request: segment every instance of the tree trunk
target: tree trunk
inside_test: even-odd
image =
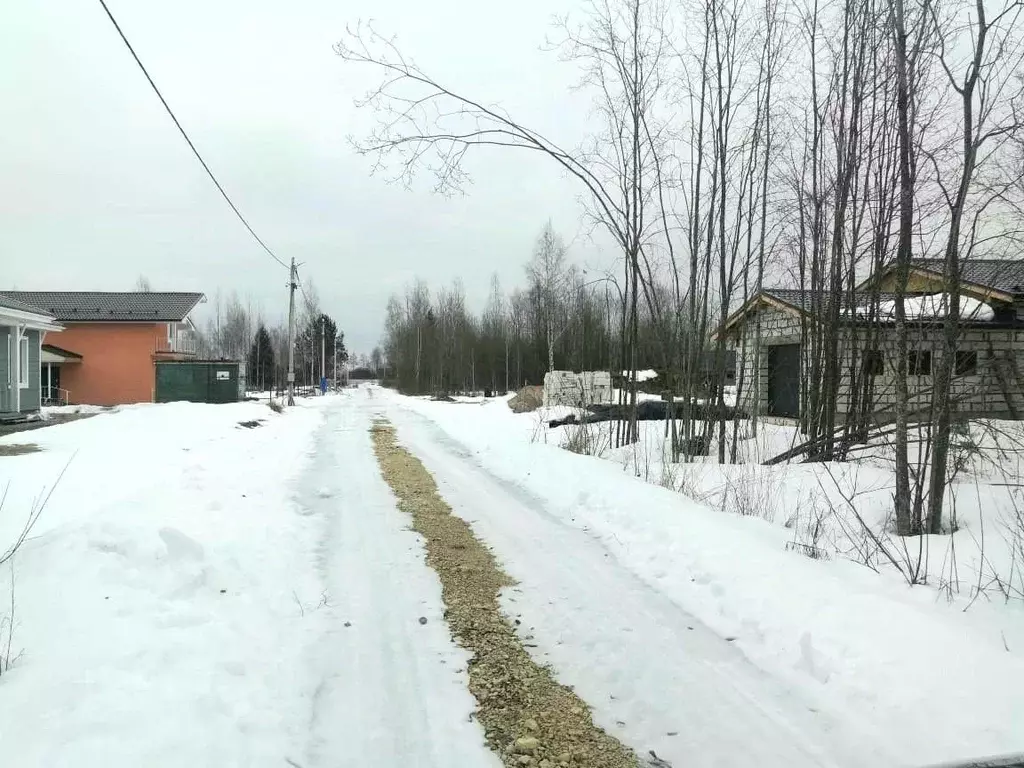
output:
[[[908,427],[909,396],[907,378],[908,337],[904,299],[909,278],[912,250],[914,192],[912,170],[912,143],[910,119],[910,92],[907,51],[907,36],[903,0],[889,0],[892,21],[896,72],[898,137],[899,141],[899,228],[896,263],[897,271],[897,283],[895,295],[896,355],[896,383],[895,482],[894,501],[897,533],[904,536],[919,533],[920,521],[912,521],[908,442]]]

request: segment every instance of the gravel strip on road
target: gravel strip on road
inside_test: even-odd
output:
[[[412,516],[414,529],[426,539],[427,562],[440,576],[446,620],[457,641],[473,654],[468,666],[469,688],[478,703],[477,717],[483,726],[488,743],[508,767],[531,766],[538,768],[636,768],[641,764],[636,755],[593,723],[588,705],[570,690],[554,681],[550,668],[537,664],[524,649],[511,622],[500,612],[498,591],[515,583],[501,570],[490,551],[474,536],[468,524],[454,514],[437,492],[436,483],[420,461],[395,442],[395,431],[387,421],[377,421],[371,429],[374,448],[383,476],[398,498],[399,508]]]

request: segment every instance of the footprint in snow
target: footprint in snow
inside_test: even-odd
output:
[[[204,556],[204,549],[200,543],[175,528],[169,527],[164,527],[159,530],[159,535],[166,546],[169,558],[173,560],[202,560]]]

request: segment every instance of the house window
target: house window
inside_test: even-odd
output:
[[[931,374],[931,359],[932,355],[930,350],[912,351],[908,352],[907,363],[907,369],[908,375],[913,375],[922,376]]]
[[[29,385],[29,341],[27,337],[20,338],[19,363],[19,386],[26,389]]]
[[[977,351],[957,351],[955,359],[955,375],[967,375],[976,373],[978,362]]]
[[[870,376],[878,376],[884,374],[884,357],[882,351],[876,349],[874,350],[865,350],[862,365],[864,374]]]

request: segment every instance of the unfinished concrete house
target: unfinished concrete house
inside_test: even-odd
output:
[[[886,422],[894,417],[897,360],[893,292],[896,282],[895,267],[890,267],[866,279],[853,294],[838,299],[798,289],[765,288],[729,317],[725,325],[727,348],[735,350],[738,361],[738,407],[750,414],[794,419],[807,416],[809,382],[819,373],[828,349],[821,341],[825,324],[836,327],[836,358],[839,364],[837,420],[862,419]],[[975,260],[963,264],[960,306],[961,331],[951,388],[953,409],[959,416],[1016,419],[1024,417],[1024,388],[1015,355],[1024,351],[1024,260]],[[933,371],[942,354],[942,323],[948,308],[941,260],[915,260],[904,300],[909,334],[906,367],[911,411],[923,412],[931,406]]]

